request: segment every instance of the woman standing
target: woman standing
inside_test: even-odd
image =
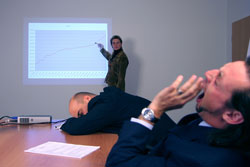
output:
[[[109,86],[114,86],[121,89],[121,90],[125,91],[125,80],[126,70],[129,63],[128,59],[122,47],[122,40],[120,36],[116,35],[115,35],[110,39],[111,45],[114,51],[113,51],[112,55],[107,51],[104,49],[103,44],[100,44],[99,42],[98,46],[100,49],[100,51],[104,57],[108,60],[108,72],[106,76],[105,81],[108,85]]]

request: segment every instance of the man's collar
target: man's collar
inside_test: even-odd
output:
[[[211,125],[204,121],[201,121],[199,124],[199,126],[209,127],[213,127]]]

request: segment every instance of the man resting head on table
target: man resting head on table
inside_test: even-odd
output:
[[[113,86],[104,88],[104,91],[99,94],[101,95],[92,94],[94,93],[82,92],[76,93],[70,100],[69,107],[69,111],[72,117],[66,120],[66,122],[62,125],[61,129],[66,132],[72,135],[83,135],[98,132],[114,133],[118,134],[121,128],[124,121],[128,120],[132,117],[139,117],[140,113],[143,108],[149,105],[150,101],[144,98],[126,93],[118,88]]]
[[[61,129],[66,132],[72,135],[83,135],[90,134],[98,132],[113,133],[118,134],[124,122],[132,117],[138,117],[140,114],[142,109],[149,105],[150,101],[144,98],[126,93],[118,88],[113,86],[111,87],[106,87],[103,92],[98,95],[92,93],[86,92],[81,92],[77,93],[70,99],[69,106],[69,112],[72,117],[66,120],[66,122],[62,125]],[[167,114],[164,114],[158,124],[151,133],[152,133],[154,137],[148,139],[147,143],[148,149],[160,141],[164,136],[168,129],[174,127],[176,124],[172,119],[167,116]]]

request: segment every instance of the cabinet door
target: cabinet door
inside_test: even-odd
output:
[[[246,58],[248,46],[250,38],[250,16],[249,16],[235,22],[233,22],[232,27],[232,61],[243,60],[247,59]]]

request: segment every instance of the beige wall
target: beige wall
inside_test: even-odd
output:
[[[0,0],[0,20],[1,24],[0,39],[0,48],[1,52],[0,59],[0,74],[1,78],[0,85],[0,115],[6,115],[13,116],[23,114],[50,114],[55,118],[67,118],[68,101],[72,94],[78,91],[91,91],[95,93],[102,91],[102,86],[92,85],[74,86],[76,85],[66,85],[24,86],[22,82],[23,32],[23,21],[25,17],[74,17],[78,18],[91,17],[95,18],[98,17],[111,18],[113,25],[112,29],[114,34],[118,34],[122,36],[124,41],[124,49],[129,58],[130,62],[126,77],[127,91],[130,93],[142,96],[151,100],[158,91],[172,82],[178,74],[183,74],[186,79],[194,73],[201,76],[206,70],[219,67],[227,61],[228,11],[228,6],[233,7],[225,0],[127,0],[49,0]],[[180,111],[169,113],[177,121],[181,116],[194,111],[194,102],[190,102]]]

